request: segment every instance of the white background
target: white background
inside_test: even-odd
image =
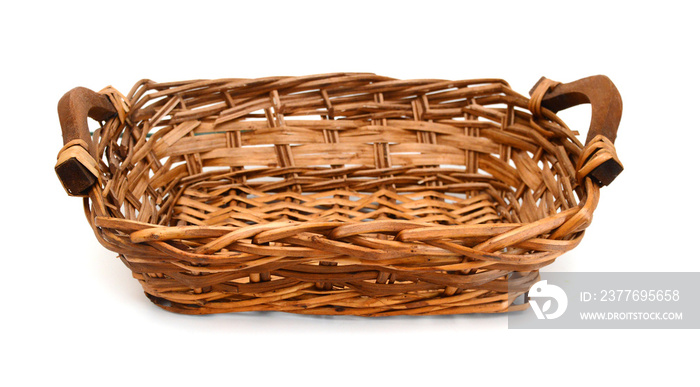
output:
[[[699,63],[697,13],[691,2],[507,2],[322,2],[135,2],[125,1],[82,3],[64,2],[10,2],[3,5],[0,27],[2,50],[0,104],[4,139],[2,149],[2,310],[0,384],[7,386],[59,384],[74,385],[151,385],[316,384],[467,385],[474,382],[609,384],[613,380],[646,385],[696,379],[698,330],[628,331],[508,331],[506,316],[449,316],[430,318],[389,318],[321,317],[253,313],[195,317],[168,313],[151,304],[123,264],[98,244],[82,213],[82,200],[66,197],[52,169],[62,143],[55,105],[63,93],[78,85],[98,90],[110,84],[125,93],[141,78],[167,81],[200,78],[302,75],[340,71],[368,71],[397,78],[453,78],[502,77],[524,95],[541,75],[564,82],[595,74],[607,74],[620,89],[625,106],[616,149],[627,170],[609,187],[604,188],[593,222],[581,245],[546,269],[552,271],[699,271],[697,173]],[[582,107],[561,114],[569,125],[585,134],[591,109]]]

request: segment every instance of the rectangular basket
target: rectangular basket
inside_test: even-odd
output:
[[[152,302],[169,311],[192,314],[257,311],[375,316],[503,312],[527,307],[513,302],[539,279],[539,270],[579,243],[598,203],[600,186],[607,185],[622,169],[613,144],[623,108],[619,94],[608,77],[596,76],[565,84],[542,78],[531,91],[531,99],[519,94],[501,79],[460,80],[401,80],[365,73],[341,73],[296,77],[202,80],[166,83],[141,80],[125,97],[110,86],[98,93],[80,87],[68,92],[58,104],[65,145],[59,154],[56,171],[69,195],[84,197],[86,215],[101,245],[118,253]],[[592,104],[592,119],[585,147],[555,112],[583,103]],[[86,118],[98,120],[102,127],[90,135]]]

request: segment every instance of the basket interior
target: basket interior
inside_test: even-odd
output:
[[[512,91],[505,81],[495,79],[458,81],[424,80],[403,81],[369,74],[332,74],[308,77],[280,77],[255,80],[229,79],[172,83],[139,82],[127,97],[129,113],[123,124],[113,123],[102,128],[99,139],[112,182],[106,187],[108,202],[126,218],[161,225],[243,226],[280,220],[357,222],[384,219],[400,219],[449,225],[503,222],[532,222],[578,204],[572,162],[581,146],[567,126],[556,122],[535,125],[526,107],[528,99]]]
[[[250,174],[252,178],[245,182],[214,175],[209,179],[181,186],[182,193],[173,206],[173,211],[163,215],[171,217],[162,223],[173,225],[233,225],[240,226],[288,219],[301,222],[318,221],[358,222],[379,219],[398,219],[456,225],[461,224],[508,221],[503,199],[486,189],[475,189],[470,192],[452,192],[444,190],[417,190],[409,184],[382,184],[376,181],[365,190],[356,190],[348,187],[347,177],[342,176],[327,183],[331,188],[326,191],[299,188],[281,192],[267,188],[272,186],[294,184],[295,178],[269,179]],[[297,179],[305,177],[301,174]]]

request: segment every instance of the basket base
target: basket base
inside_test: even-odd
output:
[[[261,181],[257,182],[248,180],[243,183],[237,179],[205,180],[182,188],[182,193],[176,202],[168,220],[169,225],[232,226],[241,227],[281,220],[304,222],[338,221],[345,223],[351,223],[385,219],[394,219],[448,225],[477,224],[512,221],[506,207],[506,201],[493,190],[482,190],[450,192],[438,186],[411,192],[409,186],[403,189],[379,187],[375,190],[359,191],[341,188],[324,191],[303,192],[295,190],[285,191],[292,182]]]
[[[412,305],[408,304],[396,309],[390,306],[360,307],[353,307],[348,304],[344,306],[328,306],[306,305],[303,301],[284,305],[267,304],[253,305],[248,305],[237,307],[231,303],[224,305],[211,304],[207,305],[191,305],[175,303],[164,298],[145,293],[149,300],[166,311],[180,314],[195,315],[217,314],[239,312],[280,312],[309,315],[344,315],[370,317],[444,315],[463,314],[487,314],[502,313],[525,310],[529,304],[515,304],[515,294],[511,295],[505,294],[493,296],[488,299],[479,299],[471,301],[453,302],[446,298],[444,304],[428,303]],[[362,304],[380,304],[383,300],[367,298],[362,300]]]

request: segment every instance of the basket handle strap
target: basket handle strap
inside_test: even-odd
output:
[[[575,106],[586,103],[591,103],[592,116],[585,147],[579,159],[577,167],[577,178],[581,183],[585,177],[590,177],[602,185],[608,185],[622,172],[623,167],[616,154],[614,145],[622,113],[622,101],[619,91],[610,79],[603,75],[596,75],[568,83],[559,83],[543,77],[537,82],[530,92],[531,98],[529,107],[536,119],[544,115],[540,108],[544,107],[554,113]]]
[[[66,93],[60,100],[58,104],[58,113],[63,135],[64,146],[59,153],[55,170],[61,182],[69,195],[74,196],[87,196],[91,188],[98,179],[99,174],[96,159],[96,149],[89,132],[87,118],[102,121],[116,115],[117,111],[107,95],[98,93],[83,87],[77,87]]]

